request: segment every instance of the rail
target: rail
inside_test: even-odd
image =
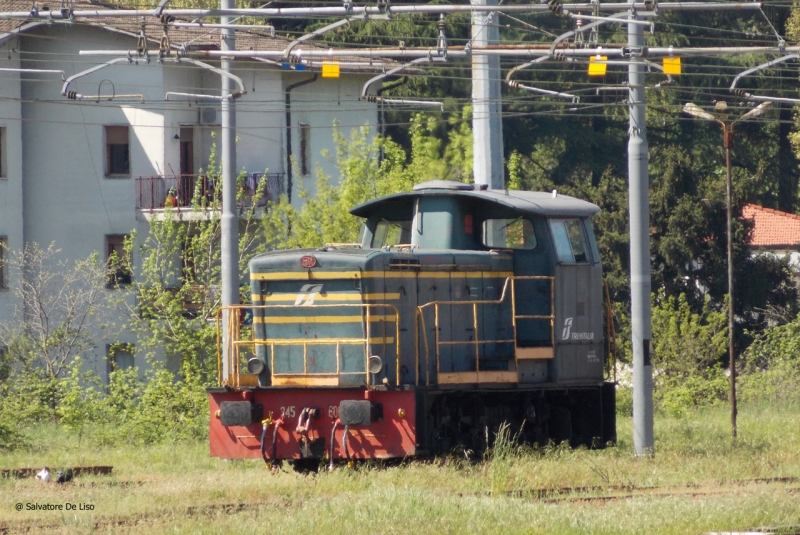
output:
[[[422,338],[425,350],[425,367],[426,385],[430,385],[430,352],[427,334],[425,327],[425,309],[430,307],[434,308],[434,337],[437,379],[440,373],[440,347],[446,345],[475,345],[475,370],[480,380],[480,346],[492,343],[514,343],[516,351],[517,331],[517,319],[550,320],[551,347],[555,345],[554,327],[555,321],[555,277],[549,276],[513,276],[507,278],[504,283],[500,298],[496,300],[456,301],[433,301],[417,307],[415,319],[415,342],[416,384],[419,385],[420,377],[420,323],[422,323]],[[479,334],[478,305],[503,305],[509,292],[510,287],[511,297],[513,339],[495,339],[479,340]],[[439,333],[439,306],[466,306],[472,306],[474,340],[460,341],[441,341]],[[516,280],[548,280],[550,284],[550,315],[518,315],[516,304]],[[514,365],[518,373],[518,361],[515,350]]]
[[[389,304],[361,304],[291,305],[234,305],[223,307],[217,313],[218,384],[239,388],[243,386],[258,386],[249,373],[244,375],[248,378],[243,382],[239,367],[242,347],[251,347],[264,346],[270,348],[270,372],[273,384],[276,378],[296,377],[331,376],[338,378],[344,375],[365,375],[365,385],[370,386],[369,358],[372,354],[371,347],[375,345],[387,345],[386,321],[382,321],[384,330],[381,344],[376,344],[371,334],[371,327],[373,318],[381,319],[381,315],[373,315],[373,309],[389,309],[394,316],[395,332],[394,340],[396,384],[400,385],[400,316],[398,308]],[[252,311],[255,325],[255,310],[291,309],[305,311],[325,308],[357,308],[364,311],[364,338],[313,338],[257,339],[255,329],[250,329],[250,340],[240,340],[243,311]],[[308,347],[314,345],[336,345],[336,372],[308,372]],[[281,346],[303,346],[303,373],[275,373],[275,348]],[[346,345],[358,345],[364,343],[365,355],[365,372],[341,372],[341,346]],[[225,310],[232,312],[227,315],[226,332],[234,334],[225,341],[227,352],[222,352],[222,321]],[[223,378],[222,354],[227,354],[228,377]]]

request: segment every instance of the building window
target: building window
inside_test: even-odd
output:
[[[311,154],[311,128],[309,124],[301,123],[299,124],[300,162],[301,174],[305,176],[310,174],[311,164],[310,160]]]
[[[6,261],[5,261],[8,256],[7,245],[7,237],[3,236],[0,236],[0,290],[8,290],[7,281],[7,270]]]
[[[181,127],[179,135],[180,141],[180,163],[181,175],[194,175],[194,156],[193,143],[194,131],[193,127]]]
[[[130,174],[129,141],[129,128],[126,126],[105,126],[105,133],[106,157],[106,176],[126,176]]]
[[[134,359],[135,348],[134,344],[120,343],[110,344],[106,345],[106,350],[108,358],[108,372],[127,370],[135,366],[135,357]]]
[[[124,246],[124,242],[131,236],[123,235],[106,235],[106,259],[108,270],[107,288],[116,288],[121,286],[130,285],[132,282],[132,277],[130,257]]]
[[[6,148],[7,138],[7,131],[6,127],[0,127],[0,179],[7,178],[7,152]]]

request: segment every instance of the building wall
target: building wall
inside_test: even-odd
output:
[[[244,66],[236,66],[234,73],[244,81],[247,93],[235,101],[236,115],[236,135],[238,139],[236,146],[237,169],[253,173],[267,171],[275,173],[285,172],[283,148],[285,142],[284,113],[284,104],[281,71],[267,65],[261,65],[243,61]],[[219,79],[214,82],[219,86]]]
[[[6,237],[8,248],[15,250],[22,249],[24,241],[22,159],[21,129],[22,129],[20,96],[19,73],[3,72],[0,81],[0,128],[3,128],[4,139],[0,139],[4,171],[0,177],[0,236]],[[9,289],[0,289],[0,323],[10,322],[14,310],[19,304],[13,292]],[[18,56],[12,54],[10,60],[6,50],[12,46],[12,41],[8,41],[0,50],[0,68],[19,68]],[[8,266],[5,270],[7,284],[13,284],[12,275]]]
[[[203,102],[217,111],[215,123],[201,124],[198,103],[190,98],[164,99],[167,92],[219,94],[220,75],[187,63],[149,61],[115,64],[72,82],[68,90],[85,95],[142,95],[138,97],[91,100],[70,100],[60,95],[63,82],[55,75],[25,75],[21,78],[4,72],[0,79],[0,126],[7,129],[8,178],[0,178],[0,236],[7,235],[12,249],[21,249],[24,243],[55,244],[67,260],[81,260],[96,252],[105,260],[107,234],[129,234],[135,228],[142,243],[150,225],[136,210],[136,177],[180,174],[180,140],[174,138],[184,126],[194,128],[194,170],[207,169],[212,143],[220,144],[211,134],[219,129],[219,103]],[[295,74],[250,61],[237,63],[236,72],[246,83],[247,93],[236,101],[237,169],[252,172],[286,172],[285,86],[302,78]],[[334,150],[332,124],[338,117],[343,133],[349,136],[349,129],[376,122],[375,105],[356,100],[367,75],[344,75],[338,80],[321,80],[293,92],[293,129],[303,122],[312,125],[311,152],[313,162],[338,181],[335,165],[320,156],[322,149]],[[0,58],[1,66],[64,70],[67,77],[112,59],[107,57],[78,56],[79,51],[90,49],[128,50],[136,45],[133,38],[96,28],[76,25],[42,25],[19,39],[17,46],[23,53]],[[112,178],[107,176],[105,130],[108,125],[129,125],[130,175]],[[97,347],[93,355],[85,355],[88,367],[105,376],[107,343],[134,341],[132,334],[105,329],[94,332]],[[0,321],[9,318],[13,305],[11,292],[0,292]],[[314,192],[314,175],[296,178],[304,188]],[[299,137],[295,132],[293,145],[298,152]],[[107,319],[121,325],[123,317]],[[300,206],[300,196],[294,195],[295,206]],[[135,362],[144,369],[143,358]],[[134,263],[141,261],[134,252]],[[126,296],[133,305],[133,295]]]
[[[297,160],[300,153],[300,123],[310,125],[311,145],[310,173],[304,176],[295,173],[292,202],[296,208],[302,207],[303,200],[298,194],[301,188],[313,195],[316,191],[317,169],[331,178],[331,184],[338,184],[339,177],[335,162],[336,148],[334,140],[334,122],[339,121],[338,131],[348,140],[354,131],[366,125],[372,125],[372,136],[377,119],[376,105],[358,100],[363,84],[372,76],[368,75],[342,73],[340,78],[318,78],[315,82],[296,88],[291,92],[292,152]],[[311,77],[308,73],[294,73],[284,77],[284,87]],[[329,157],[323,156],[323,152],[327,152]]]

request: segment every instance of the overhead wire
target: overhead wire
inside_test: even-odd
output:
[[[455,75],[451,76],[446,76],[441,74],[437,74],[436,71],[447,70],[456,70],[460,68],[454,64],[427,71],[426,77],[430,79],[453,80],[467,82],[471,79],[466,73],[462,76]],[[715,66],[716,72],[686,72],[685,77],[719,76],[720,72],[728,69],[732,72],[741,67],[734,65],[720,65],[719,63]],[[512,104],[515,102],[533,102],[538,101],[527,96],[520,96],[506,95],[503,99],[504,104]],[[537,68],[537,74],[550,74],[555,73],[560,74],[564,74],[566,70],[562,67],[542,70]],[[540,80],[536,82],[545,85],[550,85],[554,86],[563,85],[565,81],[558,81]],[[257,105],[267,101],[253,99],[248,101],[242,101],[242,106]],[[593,85],[600,85],[590,82],[586,82],[587,87],[575,91],[589,92],[593,91]],[[89,60],[84,60],[79,63],[90,65],[95,63]],[[374,46],[376,54],[380,54],[381,46]],[[468,98],[464,97],[456,100],[456,102],[467,102]],[[356,100],[340,99],[340,102],[359,102]],[[713,56],[697,56],[695,59],[711,58]],[[788,79],[788,77],[779,76],[774,79],[781,80]],[[696,27],[702,29],[713,32],[713,28]],[[160,105],[158,109],[168,109],[168,105]],[[425,21],[414,21],[413,24],[423,24]],[[80,62],[72,59],[69,61],[76,65]],[[760,78],[762,80],[770,78],[765,75],[761,75]],[[26,61],[38,61],[33,58]],[[196,90],[202,90],[202,87],[197,87]],[[363,47],[363,44],[358,44],[359,47]],[[666,26],[668,26],[672,23],[667,23]],[[576,84],[574,81],[569,84]],[[461,69],[466,71],[466,67]],[[672,24],[675,27],[680,26]],[[157,86],[148,86],[151,87],[159,87]],[[63,61],[63,56],[60,57]],[[741,40],[744,42],[747,40]],[[380,37],[385,38],[385,36]]]

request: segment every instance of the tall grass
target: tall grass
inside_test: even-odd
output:
[[[560,444],[535,449],[518,443],[515,429],[501,428],[485,458],[471,462],[460,456],[404,463],[397,466],[362,465],[304,477],[285,469],[272,476],[261,461],[225,461],[209,457],[206,442],[188,441],[141,447],[132,446],[88,448],[73,435],[48,426],[28,431],[32,446],[25,450],[0,454],[0,467],[113,464],[114,475],[79,477],[71,486],[45,485],[33,480],[0,480],[0,522],[56,524],[63,533],[340,533],[349,535],[367,533],[701,533],[714,530],[739,530],[765,525],[800,523],[800,507],[791,488],[800,484],[731,483],[735,480],[774,477],[800,477],[800,407],[748,406],[740,412],[738,440],[730,439],[729,416],[725,408],[702,410],[681,419],[660,416],[656,421],[656,456],[636,459],[632,456],[631,419],[619,419],[619,446],[603,450],[570,449]],[[27,501],[93,503],[95,511],[70,513],[14,511],[14,503]],[[571,493],[543,497],[531,490],[601,486],[594,494],[637,494],[610,501],[573,501]],[[613,490],[611,486],[660,487],[659,493]],[[227,509],[219,504],[236,504]]]

